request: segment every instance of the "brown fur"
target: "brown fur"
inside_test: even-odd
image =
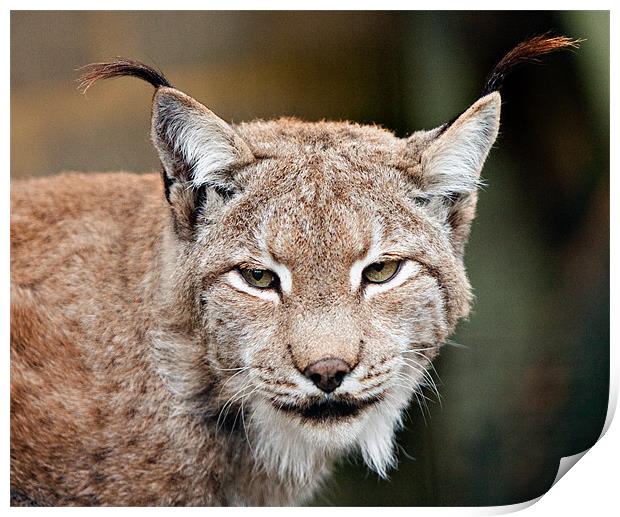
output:
[[[72,174],[15,183],[12,188],[11,253],[11,483],[13,504],[74,505],[168,505],[289,504],[302,502],[316,490],[336,459],[359,446],[368,464],[381,473],[391,465],[391,434],[399,425],[401,412],[425,378],[425,370],[459,320],[468,314],[471,294],[461,257],[475,210],[477,176],[498,129],[500,99],[496,92],[478,101],[452,124],[402,140],[382,128],[330,122],[308,123],[292,119],[253,122],[231,127],[187,95],[165,85],[156,92],[153,111],[153,140],[164,165],[164,187],[159,174]],[[336,420],[302,418],[297,410],[317,408],[328,399],[302,375],[307,366],[328,356],[349,364],[360,387],[334,397],[353,414]],[[370,294],[372,286],[352,286],[356,266],[374,247],[405,264],[409,275],[401,284]],[[266,256],[290,272],[292,288],[266,294],[252,290],[234,275],[237,267],[265,267]],[[202,156],[204,134],[219,145]],[[207,170],[215,158],[227,166],[214,172]]]

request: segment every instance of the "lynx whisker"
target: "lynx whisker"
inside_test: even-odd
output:
[[[422,382],[418,384],[429,387],[441,405],[441,397],[437,386],[435,381],[432,377],[430,373],[413,360],[404,358],[403,359],[406,365],[422,375]]]
[[[245,395],[245,390],[253,387],[251,384],[251,379],[247,379],[240,389],[233,394],[225,403],[220,410],[216,424],[216,435],[220,428],[220,420],[223,424],[233,404]]]
[[[429,407],[428,409],[427,401],[425,400],[420,398],[420,392],[416,389],[413,393],[414,397],[415,397],[419,407],[422,414],[425,425],[426,427],[428,424],[428,422],[426,418],[426,414],[428,414],[429,418],[431,417]]]
[[[255,387],[250,393],[245,393],[236,401],[239,402],[239,406],[235,415],[230,431],[229,436],[231,436],[234,430],[240,413],[241,413],[241,421],[245,431],[243,414],[244,406],[244,401],[259,389],[259,387]],[[248,443],[249,445],[249,440],[246,432],[246,439],[248,439]]]
[[[433,345],[435,346],[425,347],[415,347],[411,349],[402,350],[401,353],[408,353],[426,351],[439,349],[442,345]]]
[[[246,369],[244,369],[235,373],[226,379],[222,384],[221,388],[220,388],[218,396],[221,396],[223,391],[230,382],[238,376],[242,374],[251,370],[250,366]],[[243,381],[244,383],[247,379]]]
[[[440,383],[442,382],[440,377],[434,365],[434,364],[428,357],[421,353],[417,350],[411,350],[403,352],[403,354],[408,353],[412,353],[424,359],[428,364],[436,376],[437,376]]]
[[[457,348],[465,349],[469,349],[469,346],[457,342],[451,339],[446,339],[444,342],[444,344]]]
[[[376,394],[381,392],[381,387],[382,389],[385,385],[387,381],[383,380],[377,384],[369,386],[363,387],[358,393],[358,395],[368,395],[373,396]]]
[[[211,364],[210,366],[215,369],[219,371],[244,371],[249,370],[253,368],[252,366],[246,366],[235,368],[222,368]]]
[[[249,436],[245,420],[245,410],[244,406],[245,398],[241,400],[241,412],[242,426],[244,430],[244,434],[250,450],[250,452],[253,458],[256,458]]]

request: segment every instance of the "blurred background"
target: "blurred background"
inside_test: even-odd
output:
[[[468,272],[477,298],[470,321],[464,322],[435,365],[442,404],[429,393],[428,411],[412,405],[405,429],[398,435],[400,463],[388,482],[379,479],[356,460],[343,464],[313,505],[501,505],[522,502],[542,494],[553,484],[560,458],[590,448],[600,435],[607,410],[609,375],[609,13],[604,12],[38,12],[11,12],[11,178],[51,175],[64,170],[158,170],[158,161],[148,139],[152,87],[134,79],[121,79],[95,85],[84,98],[76,89],[77,66],[118,56],[134,57],[160,67],[175,86],[198,99],[230,122],[291,114],[306,119],[344,119],[384,125],[400,136],[450,120],[477,99],[486,75],[503,54],[523,39],[548,31],[586,40],[579,51],[549,55],[541,66],[530,65],[514,72],[503,89],[502,131],[483,173],[488,185],[481,195],[467,255]]]

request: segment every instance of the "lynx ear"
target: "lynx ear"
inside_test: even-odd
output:
[[[245,142],[235,133],[231,126],[193,98],[173,88],[163,87],[156,90],[153,101],[151,136],[169,180],[189,183],[195,188],[206,186],[233,192],[235,188],[230,172],[234,169],[247,164],[253,160],[252,154]]]
[[[454,121],[441,130],[439,135],[433,140],[423,152],[421,157],[423,188],[425,192],[431,196],[440,196],[452,199],[461,195],[475,192],[479,184],[481,170],[488,154],[498,134],[501,101],[499,92],[494,92],[478,100]]]
[[[156,92],[153,99],[151,137],[162,163],[166,197],[171,205],[176,231],[181,236],[191,239],[198,218],[202,211],[207,213],[230,197],[237,189],[234,179],[234,170],[252,162],[254,158],[249,148],[231,126],[193,98],[173,88],[161,87]]]
[[[537,61],[537,57],[559,50],[578,48],[580,41],[562,36],[553,37],[546,35],[537,36],[518,44],[502,58],[487,77],[481,98],[455,120],[427,133],[412,135],[408,148],[420,158],[414,174],[418,185],[426,194],[429,212],[447,221],[451,228],[453,244],[457,251],[462,252],[468,235],[471,222],[474,217],[481,169],[498,133],[501,101],[498,91],[508,73],[520,64]]]
[[[421,151],[419,184],[428,201],[427,210],[437,218],[448,223],[450,227],[452,240],[455,250],[462,254],[467,240],[471,223],[474,217],[477,199],[477,190],[480,184],[480,174],[487,156],[498,134],[501,102],[500,94],[495,92],[481,98],[452,122],[428,133],[430,140]]]
[[[234,170],[251,162],[254,158],[249,148],[229,125],[197,101],[172,87],[162,72],[139,61],[119,57],[111,61],[86,65],[82,70],[79,87],[84,94],[97,80],[127,76],[141,79],[152,85],[156,90],[153,99],[151,136],[164,168],[163,175],[165,194],[171,206],[176,230],[180,236],[191,238],[194,232],[195,223],[205,204],[213,208],[235,192]]]

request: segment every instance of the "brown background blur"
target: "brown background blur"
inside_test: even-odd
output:
[[[343,464],[315,505],[495,505],[521,502],[543,494],[554,480],[560,458],[591,447],[599,435],[606,415],[609,377],[609,16],[607,12],[537,12],[13,12],[11,18],[11,178],[51,175],[63,170],[157,170],[159,164],[148,140],[151,87],[134,79],[121,79],[95,85],[85,98],[76,91],[77,66],[118,56],[137,58],[160,67],[175,86],[197,98],[223,117],[233,121],[288,115],[314,120],[324,118],[380,123],[403,136],[417,129],[434,127],[452,118],[477,99],[486,74],[506,50],[527,37],[548,31],[587,39],[580,50],[547,57],[543,66],[530,66],[517,70],[505,84],[501,134],[483,173],[488,185],[481,196],[467,256],[468,269],[477,299],[470,321],[462,324],[454,340],[467,348],[447,345],[436,366],[443,404],[430,403],[425,419],[417,406],[410,407],[406,430],[399,434],[400,464],[388,481],[381,481],[358,462]]]

